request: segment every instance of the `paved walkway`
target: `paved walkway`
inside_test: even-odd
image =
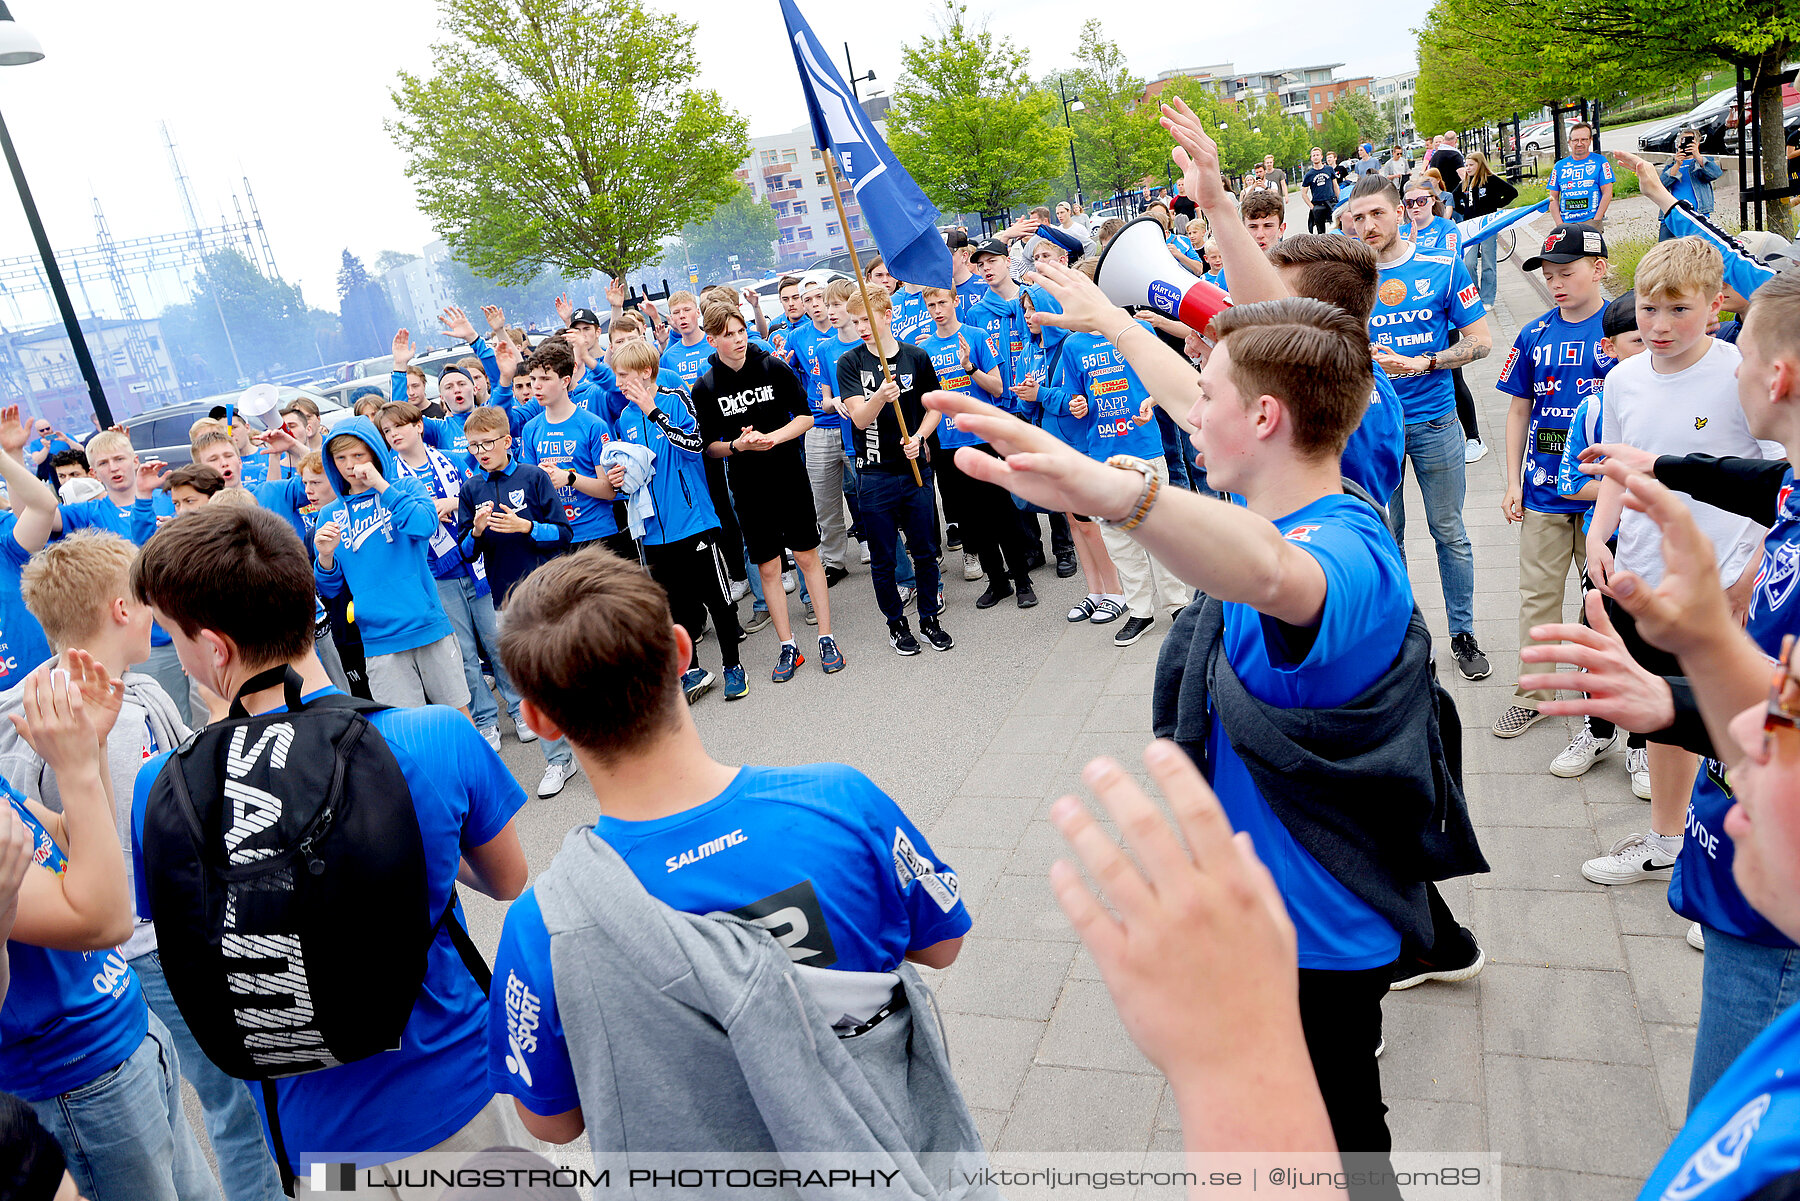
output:
[[[715,692],[696,711],[710,747],[720,759],[772,763],[842,760],[861,768],[899,800],[958,872],[975,925],[958,964],[936,978],[962,1085],[990,1145],[1001,1149],[1138,1151],[1179,1147],[1174,1108],[1163,1082],[1126,1038],[1095,968],[1063,920],[1048,887],[1047,868],[1062,846],[1046,818],[1050,800],[1075,787],[1080,766],[1101,753],[1135,766],[1149,737],[1149,683],[1161,636],[1115,650],[1110,629],[1064,623],[1078,583],[1041,575],[1039,609],[973,611],[982,584],[951,578],[946,625],[958,640],[954,652],[901,660],[890,652],[862,570],[831,591],[850,671],[827,679],[810,662],[790,685],[768,683],[776,641],[765,631],[746,643],[752,695],[727,707]],[[1468,371],[1492,453],[1471,470],[1466,517],[1475,546],[1477,634],[1495,663],[1494,678],[1474,685],[1448,675],[1463,716],[1467,791],[1493,873],[1443,890],[1490,955],[1486,972],[1463,986],[1430,985],[1388,997],[1383,1080],[1399,1149],[1500,1152],[1509,1168],[1507,1196],[1591,1201],[1630,1196],[1683,1118],[1701,962],[1655,884],[1607,890],[1584,881],[1578,865],[1647,820],[1615,753],[1582,780],[1555,780],[1544,769],[1569,736],[1569,723],[1548,720],[1512,743],[1494,739],[1487,728],[1506,703],[1516,665],[1516,537],[1500,516],[1504,406],[1491,385],[1519,323],[1547,307],[1509,266],[1495,317],[1497,352]],[[535,875],[573,825],[593,820],[596,799],[580,778],[553,802],[531,802],[519,824]],[[1447,664],[1441,594],[1416,492],[1409,567]],[[478,897],[469,904],[477,939],[492,951],[502,909]],[[508,738],[504,754],[523,782],[535,783],[543,758]],[[717,668],[717,646],[703,642],[701,660]]]

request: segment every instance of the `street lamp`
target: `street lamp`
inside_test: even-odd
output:
[[[1078,99],[1072,100],[1067,96],[1063,81],[1058,79],[1058,87],[1065,113],[1065,122],[1071,134],[1070,150],[1077,204],[1082,204],[1082,190],[1079,175],[1079,168],[1075,150],[1074,135],[1071,116],[1072,112],[1085,111],[1085,104]]]
[[[873,82],[877,77],[875,72],[872,68],[865,74],[859,75],[855,72],[851,58],[849,45],[847,41],[844,45],[846,56],[846,64],[849,69],[847,78],[853,92],[853,96],[860,102],[860,97],[858,93],[858,85],[863,82]]]
[[[31,194],[9,132],[0,117],[0,148],[4,153],[78,365],[87,385],[96,425],[103,429],[113,425],[113,418],[56,259]],[[44,53],[36,37],[15,22],[4,1],[0,0],[0,66],[21,66],[42,60]]]

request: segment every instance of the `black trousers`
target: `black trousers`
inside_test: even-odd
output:
[[[1310,208],[1308,218],[1308,233],[1321,234],[1328,232],[1332,209],[1329,204],[1315,203]]]
[[[710,530],[698,535],[659,545],[644,544],[642,548],[650,574],[668,593],[672,618],[693,634],[703,627],[706,614],[710,612],[725,668],[741,665],[738,649],[742,634],[734,604],[727,600],[719,556],[722,550],[715,542],[717,531]],[[698,649],[692,666],[698,666]]]
[[[1392,1171],[1387,1157],[1393,1143],[1386,1124],[1376,1052],[1381,1040],[1381,1002],[1386,995],[1392,974],[1391,964],[1360,971],[1334,971],[1302,968],[1299,972],[1299,1004],[1305,1037],[1317,1081],[1347,1170],[1369,1172]],[[1398,1188],[1390,1183],[1350,1189],[1346,1195],[1354,1200],[1399,1198]]]
[[[976,554],[991,584],[1011,579],[1015,584],[1028,585],[1031,544],[1010,493],[993,484],[969,476],[956,465],[954,452],[935,456],[933,461],[947,514],[960,513],[959,527],[965,548]],[[996,453],[986,445],[973,448],[991,456]]]
[[[604,546],[619,557],[633,562],[640,561],[637,543],[632,537],[628,529],[623,528],[613,534],[601,538],[571,544],[569,553],[576,553],[591,546],[600,545]]]
[[[724,560],[727,576],[734,581],[744,581],[747,577],[742,536],[731,501],[722,460],[703,457],[708,489],[719,524],[717,535],[717,544]]]

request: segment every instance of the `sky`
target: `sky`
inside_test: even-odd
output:
[[[168,123],[206,224],[233,216],[232,197],[250,180],[280,272],[316,306],[336,309],[335,276],[345,247],[371,262],[385,249],[416,253],[437,235],[413,203],[402,156],[384,128],[396,71],[428,72],[439,10],[433,0],[312,0],[305,4],[246,4],[239,0],[80,0],[12,0],[11,13],[44,45],[44,61],[0,71],[0,104],[53,246],[95,244],[94,199],[99,199],[115,240],[181,232],[185,222],[160,126]],[[1343,61],[1339,77],[1386,74],[1414,67],[1413,28],[1422,22],[1429,0],[1400,0],[1377,22],[1346,20],[1342,0],[1291,0],[1279,5],[1210,4],[1189,9],[1149,3],[1116,10],[1074,0],[967,0],[970,19],[1030,50],[1032,75],[1073,64],[1083,20],[1099,15],[1135,71],[1148,78],[1168,69],[1231,61],[1239,71]],[[804,121],[804,108],[775,0],[648,0],[650,6],[696,24],[701,80],[749,118],[751,137],[784,132]],[[858,72],[876,71],[874,89],[891,88],[900,68],[900,47],[933,31],[943,8],[927,0],[884,3],[797,1],[824,45],[839,54],[848,40]],[[16,197],[0,188],[0,258],[34,255],[35,249]],[[0,302],[0,324],[45,321],[52,312]],[[182,298],[171,284],[136,300],[146,315]],[[97,306],[110,311],[111,289],[89,280]]]

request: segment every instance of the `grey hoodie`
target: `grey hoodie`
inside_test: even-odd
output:
[[[150,675],[128,670],[122,677],[126,694],[107,744],[107,767],[114,795],[117,829],[126,853],[127,882],[133,871],[131,817],[135,781],[142,763],[152,754],[171,750],[191,734],[176,704]],[[60,814],[64,807],[54,774],[6,718],[23,712],[23,683],[0,693],[0,774],[23,795]],[[141,920],[124,950],[128,961],[156,948],[154,927]]]
[[[556,999],[596,1165],[612,1169],[613,1195],[630,1195],[630,1167],[663,1171],[698,1166],[701,1152],[718,1156],[718,1166],[785,1164],[877,1171],[884,1185],[835,1187],[833,1197],[929,1198],[998,1196],[992,1186],[966,1180],[986,1165],[980,1139],[953,1075],[932,996],[911,965],[901,964],[892,1012],[865,1033],[840,1040],[786,953],[766,929],[726,914],[691,915],[650,897],[620,857],[589,827],[574,830],[534,888],[548,933]],[[791,1196],[789,1189],[728,1187],[721,1181],[701,1196]]]

